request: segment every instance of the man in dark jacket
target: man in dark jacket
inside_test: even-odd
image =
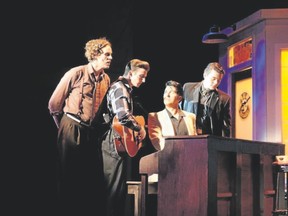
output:
[[[183,100],[180,105],[183,110],[197,114],[196,115],[196,121],[197,133],[198,135],[205,134],[210,134],[220,136],[230,137],[231,133],[231,125],[230,102],[230,96],[224,92],[218,89],[219,84],[220,84],[225,72],[221,65],[217,62],[212,62],[207,65],[204,71],[203,76],[204,79],[200,82],[188,82],[183,85],[184,96]]]

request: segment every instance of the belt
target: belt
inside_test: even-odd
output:
[[[88,127],[90,127],[90,125],[84,122],[76,117],[72,114],[69,113],[65,113],[66,116],[75,121],[81,125]]]

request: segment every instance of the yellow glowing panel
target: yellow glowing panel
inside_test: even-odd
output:
[[[253,102],[252,91],[252,79],[250,76],[249,78],[243,79],[236,82],[235,91],[235,138],[242,139],[252,140],[253,136],[253,123],[252,112],[253,108],[252,106]]]
[[[288,152],[288,49],[284,49],[282,50],[281,51],[281,91],[282,111],[282,141],[285,145],[285,152]]]

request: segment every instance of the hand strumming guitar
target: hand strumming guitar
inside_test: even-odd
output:
[[[141,141],[144,140],[146,136],[146,132],[145,127],[141,126],[141,130],[139,131],[137,136],[139,140],[139,142],[143,142]]]

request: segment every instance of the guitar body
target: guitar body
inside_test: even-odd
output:
[[[114,142],[117,153],[121,156],[127,155],[127,153],[130,157],[134,157],[142,146],[142,139],[141,142],[138,138],[138,132],[134,131],[131,129],[120,124],[119,120],[118,120],[117,116],[114,116],[113,120],[112,125],[114,132]],[[143,116],[135,116],[136,121],[143,127],[145,126],[145,120]]]

